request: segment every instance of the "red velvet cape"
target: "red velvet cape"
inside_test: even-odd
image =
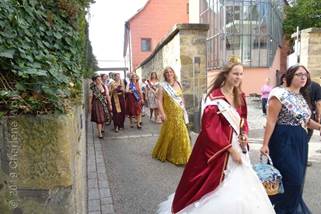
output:
[[[184,171],[176,191],[172,206],[172,212],[177,213],[190,204],[199,200],[206,194],[215,190],[224,178],[224,171],[226,167],[229,154],[228,149],[232,146],[231,143],[233,131],[232,128],[222,114],[218,114],[218,107],[213,105],[205,108],[202,119],[202,129],[193,148],[193,150],[188,162],[185,167]],[[248,133],[247,116],[247,109],[244,97],[242,93],[244,104],[236,109],[242,119],[244,117],[244,131]],[[220,89],[214,89],[207,99],[223,99],[228,102],[224,97]]]

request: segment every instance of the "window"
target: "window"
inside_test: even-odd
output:
[[[271,66],[276,51],[278,46],[282,40],[282,22],[284,1],[280,0],[269,1],[265,0],[200,0],[200,23],[209,24],[210,28],[208,32],[207,39],[208,52],[207,53],[207,69],[210,70],[222,67],[227,59],[233,55],[238,55],[241,59],[243,64],[252,67],[262,67]]]
[[[146,52],[151,51],[151,38],[142,38],[141,41],[141,50],[142,52]]]

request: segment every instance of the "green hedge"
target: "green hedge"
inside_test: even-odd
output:
[[[51,113],[55,111],[65,112],[68,108],[73,100],[79,97],[81,90],[82,78],[89,75],[95,69],[96,61],[92,53],[91,46],[88,37],[88,25],[85,19],[86,11],[93,0],[0,0],[0,111],[12,114],[23,113],[41,114],[46,113]]]

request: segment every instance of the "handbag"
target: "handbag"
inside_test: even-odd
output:
[[[273,165],[273,163],[269,155],[264,155],[267,159],[267,163],[263,163],[263,159],[262,157],[263,155],[261,153],[260,157],[260,161],[259,163],[254,165],[253,167],[255,171],[266,191],[269,196],[275,195],[280,193],[284,193],[284,188],[282,182],[282,176],[278,169],[276,169]]]

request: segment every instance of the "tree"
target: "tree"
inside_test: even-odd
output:
[[[321,26],[321,1],[319,0],[299,0],[292,6],[294,7],[288,6],[286,6],[285,11],[285,15],[286,17],[283,23],[283,28],[285,35],[289,38],[296,30],[297,26],[301,29],[311,28],[312,27],[316,27],[320,28]]]

